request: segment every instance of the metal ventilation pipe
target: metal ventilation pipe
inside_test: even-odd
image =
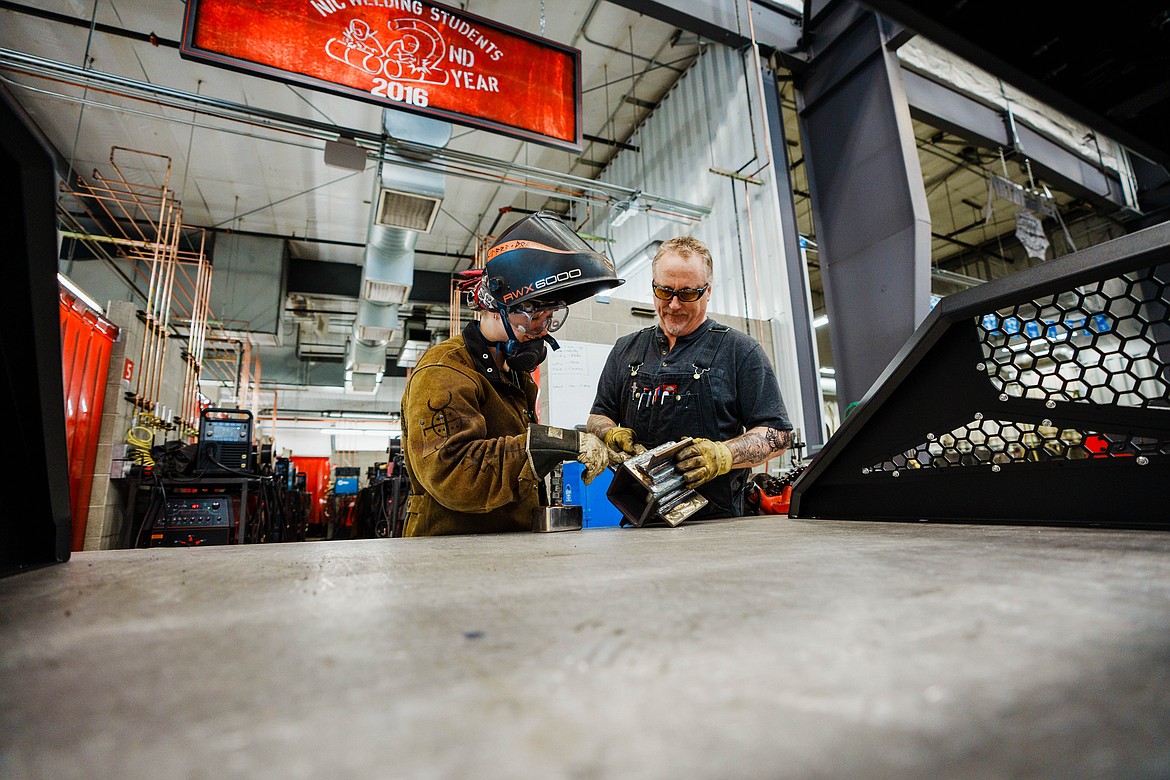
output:
[[[380,382],[385,368],[387,346],[399,327],[399,307],[408,300],[413,283],[415,247],[419,234],[431,231],[445,191],[444,175],[395,164],[392,157],[383,157],[376,178],[356,316],[350,340],[346,363],[346,389],[362,392],[374,392]],[[451,138],[451,124],[386,108],[383,112],[383,126],[388,137],[442,149]]]

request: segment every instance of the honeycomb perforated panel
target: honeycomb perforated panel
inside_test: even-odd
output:
[[[1170,503],[1166,499],[1170,465],[1170,225],[1157,226],[946,298],[940,303],[793,486],[790,517],[923,521],[1097,525],[1170,528]]]

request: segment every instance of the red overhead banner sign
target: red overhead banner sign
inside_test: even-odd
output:
[[[438,3],[411,0],[188,0],[181,52],[183,57],[287,82],[291,82],[553,146],[580,151],[582,136],[580,117],[580,51]]]

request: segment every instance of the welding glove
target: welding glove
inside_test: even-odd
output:
[[[635,443],[635,432],[630,428],[615,426],[606,430],[604,434],[604,440],[608,453],[610,465],[618,465],[635,456],[646,452],[645,446]]]
[[[543,478],[562,462],[568,460],[576,460],[584,465],[583,483],[588,485],[608,466],[609,462],[605,444],[596,436],[590,433],[548,426],[530,424],[527,431],[526,451],[534,472],[539,477]]]
[[[679,451],[675,456],[675,467],[683,473],[683,479],[688,488],[695,488],[731,470],[733,458],[730,450],[725,443],[701,438],[694,438],[691,443]]]

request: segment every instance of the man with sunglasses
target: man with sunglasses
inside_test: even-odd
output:
[[[792,430],[771,363],[757,340],[707,317],[707,306],[711,296],[713,264],[709,248],[693,236],[665,240],[652,262],[653,292],[658,324],[618,339],[601,373],[587,428],[605,441],[613,463],[665,443],[691,437],[695,441],[676,455],[676,463],[688,486],[696,489],[709,503],[691,519],[739,516],[743,514],[743,492],[750,469],[783,452],[791,444]]]
[[[543,480],[562,461],[577,460],[585,465],[585,479],[589,482],[610,464],[604,444],[592,434],[537,424],[537,386],[531,374],[545,359],[548,349],[560,347],[552,335],[565,321],[569,305],[621,284],[609,259],[594,250],[554,214],[541,211],[524,218],[500,235],[489,250],[483,269],[461,273],[460,289],[468,295],[470,308],[481,313],[458,334],[427,350],[409,376],[402,400],[402,450],[411,488],[402,535],[410,536],[533,531],[533,511],[544,505]]]

